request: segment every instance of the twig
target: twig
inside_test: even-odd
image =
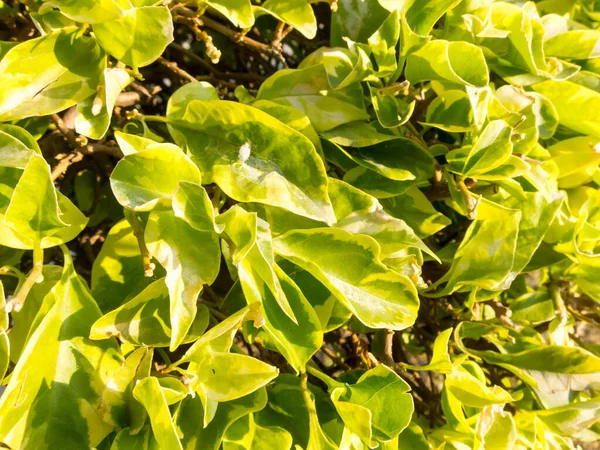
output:
[[[383,363],[390,367],[394,367],[395,364],[393,354],[393,341],[395,333],[393,330],[387,329],[386,328],[385,333]]]
[[[224,80],[234,79],[233,80],[256,82],[263,82],[266,78],[262,75],[250,73],[222,72],[199,56],[190,50],[186,49],[177,43],[171,43],[170,46],[199,64],[217,78]]]
[[[162,56],[158,58],[158,62],[162,64],[162,65],[166,67],[181,78],[189,82],[196,82],[197,80],[196,78],[178,66],[177,63],[169,61]]]
[[[141,228],[141,225],[137,216],[135,212],[127,209],[126,208],[125,213],[126,217],[133,229],[133,233],[137,240],[143,261],[144,273],[144,277],[152,277],[154,274],[155,264],[151,262],[151,256],[149,251],[145,243],[143,231]]]

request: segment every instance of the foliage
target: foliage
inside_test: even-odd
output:
[[[147,0],[0,0],[0,321],[0,446],[13,449],[182,449],[189,450],[292,449],[574,449],[600,440],[600,6],[589,0],[500,1],[488,0],[201,0],[184,2]]]

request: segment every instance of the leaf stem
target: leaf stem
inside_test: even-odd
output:
[[[139,220],[135,212],[131,210],[125,209],[125,214],[128,221],[133,229],[133,233],[137,240],[141,255],[143,260],[144,274],[145,277],[153,277],[154,273],[155,265],[151,260],[151,256],[149,251],[145,243],[143,231]]]
[[[344,386],[344,384],[337,381],[332,378],[311,365],[306,365],[306,372],[317,378],[327,385],[329,391],[335,388]]]
[[[556,308],[558,310],[558,314],[560,321],[562,325],[566,324],[568,321],[568,313],[567,308],[563,299],[560,293],[560,289],[557,283],[550,283],[550,293]]]
[[[464,199],[467,207],[468,218],[472,220],[475,219],[475,215],[476,209],[478,202],[471,194],[465,183],[463,178],[458,178],[456,185],[457,189]]]
[[[43,260],[44,262],[43,250],[41,246],[41,241],[37,241],[34,246],[33,253],[33,267],[26,278],[20,283],[16,295],[7,303],[5,308],[6,312],[19,312],[22,308],[25,301],[30,291],[35,284],[43,282]]]

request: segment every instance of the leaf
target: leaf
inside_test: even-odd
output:
[[[292,437],[285,429],[278,427],[264,427],[256,425],[252,413],[237,420],[228,428],[223,441],[223,450],[238,450],[242,449],[251,450],[267,450],[274,448],[285,450],[289,450],[292,445]]]
[[[593,389],[597,386],[598,373],[600,372],[600,358],[582,348],[556,345],[547,345],[537,342],[524,346],[522,341],[515,351],[510,351],[500,342],[496,340],[494,344],[506,353],[500,353],[490,350],[474,350],[464,346],[463,338],[478,338],[489,331],[489,326],[481,325],[470,322],[464,322],[456,328],[455,337],[462,350],[484,359],[487,363],[498,365],[510,371],[534,388],[544,393],[550,394],[563,391]]]
[[[362,90],[359,84],[355,83],[340,89],[332,90],[325,65],[320,64],[299,69],[285,69],[279,71],[262,83],[257,96],[257,100],[269,100],[299,109],[307,116],[317,132],[324,132],[346,123],[362,120],[367,120],[369,117],[364,108],[364,103],[362,97]]]
[[[4,130],[0,129],[0,157],[1,165],[5,167],[10,167],[22,169],[25,169],[30,160],[37,152],[29,148],[21,141]]]
[[[264,387],[249,395],[229,402],[220,403],[214,418],[207,426],[203,428],[204,418],[203,408],[199,397],[188,397],[184,399],[174,416],[178,433],[185,448],[196,450],[217,450],[221,444],[224,436],[229,427],[240,418],[264,408],[267,402],[267,397]]]
[[[199,4],[208,4],[226,17],[236,26],[242,28],[250,28],[254,23],[254,17],[250,0],[200,0]]]
[[[547,56],[551,56],[568,59],[591,59],[600,57],[600,44],[599,46],[600,34],[595,30],[572,30],[552,37],[544,42],[544,51]]]
[[[274,239],[275,252],[308,271],[320,281],[349,309],[367,326],[374,328],[402,329],[412,325],[415,319],[419,303],[415,288],[408,278],[384,267],[379,260],[380,249],[376,241],[367,236],[353,235],[343,230],[329,229],[312,229],[314,230],[292,231]],[[343,266],[337,264],[338,259],[346,262]]]
[[[242,104],[223,101],[191,101],[181,118],[168,122],[179,133],[173,137],[182,139],[180,144],[190,152],[192,158],[209,180],[216,182],[227,195],[239,201],[252,201],[281,207],[304,216],[327,222],[332,222],[332,212],[327,196],[327,184],[324,166],[311,142],[299,133],[259,110]],[[291,153],[287,150],[292,146],[297,150]]]
[[[99,92],[78,104],[75,126],[78,133],[93,139],[99,139],[103,138],[109,128],[115,103],[120,93],[129,85],[132,80],[129,74],[123,69],[113,68],[115,69],[105,69],[104,74],[104,81],[100,88]]]
[[[169,289],[171,309],[171,326],[172,332],[170,348],[174,350],[182,341],[191,326],[196,314],[196,304],[197,298],[205,284],[212,284],[216,278],[220,268],[220,254],[217,236],[213,226],[212,209],[203,188],[193,183],[181,183],[174,200],[174,214],[169,211],[153,211],[150,215],[145,231],[145,240],[150,253],[167,271],[166,283]],[[204,256],[197,259],[198,253]]]
[[[313,143],[319,153],[321,149],[321,141],[319,136],[313,127],[308,117],[301,111],[291,106],[282,105],[268,100],[259,100],[252,103],[253,107],[261,110],[274,117],[305,136]]]
[[[118,308],[103,316],[95,322],[90,332],[90,339],[101,340],[114,336],[123,342],[138,346],[163,347],[169,346],[172,335],[169,311],[169,293],[163,278],[149,285],[138,295]],[[209,314],[208,310],[205,306],[201,305],[187,333],[182,342],[186,343],[193,342],[201,336],[208,326]]]
[[[580,133],[593,136],[600,137],[600,123],[596,115],[589,113],[600,107],[600,94],[583,86],[567,81],[558,81],[548,80],[541,83],[535,84],[533,87],[535,91],[543,95],[551,101],[556,109],[559,117],[560,124],[572,129]]]
[[[500,166],[508,160],[512,153],[513,149],[513,145],[511,140],[513,131],[503,120],[498,120],[489,123],[469,151],[458,173],[466,177],[476,177]],[[451,155],[456,154],[464,149],[456,151],[452,151],[447,154],[447,158],[450,163],[450,167],[455,167]]]
[[[356,384],[336,388],[331,391],[331,398],[338,412],[348,428],[370,446],[376,446],[378,442],[391,440],[397,437],[410,422],[414,408],[409,386],[394,372],[385,365],[381,365],[366,372],[361,376]]]
[[[430,362],[423,366],[416,366],[404,364],[407,367],[412,370],[426,370],[438,373],[447,374],[451,373],[453,368],[451,359],[449,353],[449,340],[452,333],[452,328],[449,328],[438,334],[433,345],[433,353]]]
[[[136,69],[152,64],[162,54],[165,49],[173,40],[173,24],[170,12],[166,7],[154,6],[147,6],[127,10],[122,17],[94,25],[93,29],[99,44],[110,54],[120,61]]]
[[[486,87],[489,81],[487,65],[481,49],[466,42],[450,42],[442,40],[435,40],[408,56],[406,71],[406,78],[412,84],[429,80],[449,81],[453,83],[477,87]]]
[[[397,138],[396,139],[383,142],[370,146],[352,149],[342,149],[343,153],[350,158],[356,163],[385,177],[396,181],[421,180],[427,179],[433,176],[434,171],[433,158],[421,147],[408,138]]]
[[[219,217],[218,223],[224,227],[223,231],[229,239],[233,248],[230,248],[233,265],[238,268],[238,275],[248,303],[261,302],[264,296],[263,286],[267,287],[282,310],[296,325],[296,319],[275,271],[275,258],[272,246],[272,239],[268,224],[257,217],[255,213],[248,213],[241,208],[235,206],[226,213]]]
[[[69,226],[61,219],[57,195],[51,179],[49,167],[43,158],[36,155],[31,158],[24,171],[12,195],[11,202],[6,211],[4,221],[19,237],[33,247],[41,244],[42,240]]]
[[[143,258],[142,258],[137,240],[133,233],[133,229],[127,220],[121,220],[111,228],[101,249],[96,258],[92,267],[91,282],[92,293],[100,309],[105,313],[114,310],[135,296],[155,280],[144,276]],[[154,274],[157,279],[165,275],[160,267],[155,267]]]
[[[483,382],[463,368],[459,367],[454,370],[451,374],[447,375],[444,385],[447,390],[459,401],[466,406],[480,408],[491,405],[509,403],[513,401],[513,397],[506,391],[497,385],[490,388]]]
[[[423,238],[434,234],[448,226],[451,222],[447,217],[437,211],[422,192],[416,188],[412,188],[403,195],[392,197],[380,201],[384,209],[392,215],[405,221],[414,231],[419,238]]]
[[[474,286],[489,290],[501,290],[507,288],[506,283],[513,280],[507,278],[514,264],[519,225],[521,218],[521,211],[505,208],[482,199],[477,208],[476,212],[477,216],[470,226],[453,259],[452,266],[445,276],[437,282],[448,281],[443,291],[436,293],[437,296],[444,292],[453,292],[466,285]]]
[[[140,432],[136,434],[132,434],[132,431],[128,428],[122,429],[116,436],[111,446],[110,450],[158,450],[158,444],[152,433],[151,429],[148,425]]]
[[[147,415],[144,408],[133,396],[133,389],[138,381],[149,376],[151,371],[153,355],[153,349],[145,348],[138,348],[129,354],[121,366],[112,376],[107,383],[102,393],[102,403],[107,406],[103,412],[103,417],[104,421],[110,424],[121,427],[130,425],[129,431],[133,433],[140,431],[144,425]]]
[[[297,1],[293,0],[267,0],[261,5],[261,9],[266,11],[283,22],[287,23],[300,32],[304,36],[309,39],[315,38],[317,31],[317,20],[309,3],[304,0]]]
[[[331,34],[332,46],[344,46],[344,38],[348,38],[353,41],[367,43],[368,38],[378,29],[380,24],[387,18],[389,12],[381,6],[377,0],[357,1],[359,0],[338,0],[337,5],[337,11],[332,15]]]
[[[0,62],[0,78],[2,85],[0,92],[0,121],[5,121],[55,113],[70,107],[94,94],[100,82],[106,63],[104,54],[94,39],[83,36],[80,30],[74,27],[68,27],[46,36],[26,41],[12,48]],[[82,66],[81,61],[87,62]]]
[[[52,0],[48,3],[50,3],[54,6],[59,8],[63,14],[75,21],[87,23],[98,23],[116,19],[123,16],[131,6],[128,0]]]
[[[172,144],[157,144],[144,151],[126,156],[117,163],[110,180],[112,190],[119,203],[125,207],[137,211],[151,211],[159,203],[168,205],[179,186],[179,181],[201,182],[201,174],[195,164],[176,146]]]
[[[184,449],[179,439],[166,401],[157,378],[153,377],[146,377],[139,382],[135,387],[133,391],[134,398],[138,401],[146,408],[151,424],[154,435],[160,447],[160,448],[177,449]]]
[[[22,352],[25,347],[29,336],[35,331],[32,327],[36,315],[42,304],[45,297],[61,278],[62,272],[62,267],[47,265],[43,267],[42,274],[44,278],[41,283],[36,283],[29,292],[21,310],[18,312],[12,311],[11,316],[13,323],[8,337],[10,342],[10,351],[11,361],[16,364]]]
[[[227,402],[241,398],[266,385],[280,373],[278,369],[257,359],[246,355],[231,353],[208,352],[204,358],[191,370],[197,377],[193,385],[195,390],[201,390],[207,399],[218,402]]]
[[[193,100],[219,100],[219,96],[217,90],[210,83],[202,81],[203,82],[188,83],[176,90],[169,99],[167,106],[167,117],[181,117],[185,112],[185,110],[189,102]]]
[[[423,2],[414,1],[406,11],[406,21],[414,32],[423,36],[429,35],[434,26],[443,15],[451,9],[457,6],[461,2],[457,0],[433,0],[435,1]]]
[[[0,400],[0,440],[14,448],[31,448],[48,449],[57,447],[69,449],[96,447],[113,428],[102,421],[100,410],[100,395],[109,375],[121,365],[115,340],[95,342],[88,339],[89,329],[100,313],[85,285],[75,273],[69,254],[64,252],[65,267],[60,281],[46,298],[37,320],[39,324],[32,333],[12,374],[8,385]]]
[[[321,390],[309,385],[304,389],[299,378],[288,374],[281,374],[267,389],[269,402],[267,406],[255,415],[256,423],[263,426],[278,426],[286,429],[293,436],[293,444],[310,450],[328,450],[334,448],[330,438],[322,429],[320,422],[325,423],[335,419],[339,421],[336,411],[327,397]],[[315,404],[322,408],[317,413]],[[329,407],[329,411],[323,410],[323,406]],[[324,405],[323,402],[329,402]]]

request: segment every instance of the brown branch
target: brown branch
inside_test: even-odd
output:
[[[174,62],[168,60],[161,56],[157,61],[181,78],[189,82],[194,82],[198,81],[197,79],[186,71],[182,69]]]
[[[198,39],[203,39],[201,35],[204,32],[199,28],[203,26],[219,33],[223,35],[232,41],[267,56],[277,58],[285,64],[285,60],[282,55],[281,50],[260,42],[248,37],[243,33],[232,29],[209,17],[205,16],[200,17],[192,10],[184,6],[178,6],[172,9],[173,21],[187,25],[196,35]]]
[[[233,80],[256,82],[262,82],[267,78],[259,74],[248,73],[224,72],[219,71],[218,69],[190,50],[186,49],[177,43],[171,43],[170,46],[199,64],[217,78],[224,80],[234,79]]]

